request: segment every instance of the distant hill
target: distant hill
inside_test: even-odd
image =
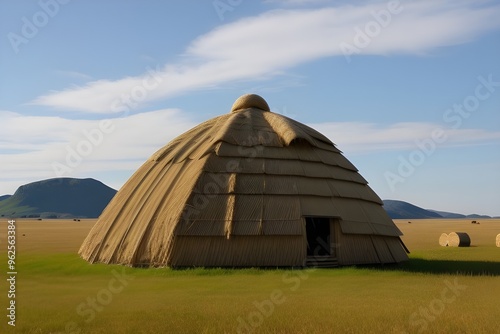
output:
[[[448,212],[442,211],[432,210],[428,210],[434,212],[438,214],[444,218],[454,219],[467,218],[467,216],[462,214]]]
[[[493,218],[487,215],[473,214],[469,214],[471,215],[466,215],[466,218],[482,218],[484,219]]]
[[[31,183],[19,187],[14,194],[0,201],[0,216],[13,218],[26,217],[65,218],[70,217],[93,218],[98,217],[115,194],[115,190],[94,179],[88,178],[84,179],[66,178],[55,178]]]
[[[434,212],[435,212],[439,214],[444,218],[454,219],[465,218],[477,218],[488,219],[493,217],[487,215],[473,214],[466,215],[455,213],[446,212],[442,211],[432,210],[428,210]]]
[[[466,215],[455,213],[443,211],[439,211],[430,209],[424,209],[420,207],[414,205],[407,202],[396,200],[383,200],[385,209],[389,215],[393,219],[424,219],[443,218],[454,219],[469,218],[473,219],[477,218],[488,219],[493,217],[486,215],[482,215],[474,214]]]
[[[3,195],[1,196],[0,197],[0,202],[11,197],[11,195]]]
[[[412,204],[403,201],[393,200],[384,200],[384,207],[388,214],[392,219],[415,219],[438,218],[443,218],[441,215],[435,212],[421,208]]]

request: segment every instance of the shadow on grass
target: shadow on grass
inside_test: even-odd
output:
[[[413,258],[408,261],[400,264],[388,265],[381,267],[370,266],[370,268],[382,270],[389,270],[410,272],[432,274],[455,274],[475,276],[500,276],[500,262],[476,261],[464,261],[442,260],[433,260],[417,258]]]

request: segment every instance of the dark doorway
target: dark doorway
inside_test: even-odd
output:
[[[331,255],[330,242],[330,219],[328,218],[306,217],[307,248],[307,256],[326,256]]]

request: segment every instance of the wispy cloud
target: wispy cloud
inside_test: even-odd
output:
[[[82,176],[97,172],[118,171],[123,170],[132,171],[139,167],[148,157],[176,136],[187,130],[196,124],[178,110],[164,109],[123,117],[104,120],[77,120],[58,117],[32,116],[27,116],[12,112],[0,111],[0,116],[4,129],[0,145],[0,195],[6,192],[3,188],[6,183],[11,184],[19,180],[23,180],[17,186],[27,182],[48,178],[58,177],[53,168],[53,163],[67,164],[66,159],[70,150],[78,151],[78,144],[90,141],[85,133],[94,133],[94,141],[99,143],[90,145],[91,153],[82,157],[81,163],[63,176]],[[102,133],[102,140],[96,140],[95,132],[103,121],[109,122],[113,130],[107,133]]]
[[[500,131],[489,131],[482,129],[460,129],[446,128],[439,124],[416,122],[398,123],[384,126],[379,124],[356,122],[343,122],[341,123],[326,123],[310,124],[310,126],[316,129],[328,137],[337,144],[339,148],[345,152],[354,153],[363,153],[377,151],[396,151],[411,150],[417,148],[417,143],[432,140],[432,135],[435,130],[442,132],[444,140],[436,144],[436,146],[443,147],[462,147],[474,145],[493,144],[500,145]]]
[[[357,6],[347,5],[315,9],[271,11],[221,26],[195,40],[188,46],[184,56],[185,61],[159,66],[156,73],[161,82],[141,102],[171,97],[191,90],[215,86],[240,80],[249,80],[275,77],[291,67],[320,58],[343,55],[340,44],[352,42],[356,34],[355,27],[362,28],[373,19],[372,12],[387,8],[387,2],[369,3]],[[359,50],[361,55],[424,54],[435,48],[468,42],[482,33],[499,27],[500,5],[486,2],[477,7],[474,1],[459,1],[443,0],[437,1],[400,2],[403,9],[379,35],[367,46]],[[93,81],[83,86],[73,87],[40,96],[32,103],[51,107],[95,113],[119,112],[113,106],[122,94],[128,94],[141,85],[150,73],[141,76],[129,77],[114,81],[108,80]]]
[[[56,73],[62,76],[68,77],[74,79],[89,81],[93,79],[91,76],[77,71],[69,71],[63,70],[60,70],[56,71]]]

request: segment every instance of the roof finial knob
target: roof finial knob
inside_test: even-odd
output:
[[[231,109],[231,112],[237,112],[244,109],[253,108],[259,109],[265,111],[270,111],[269,105],[267,103],[261,96],[254,94],[246,94],[241,96],[240,96],[234,103]]]

